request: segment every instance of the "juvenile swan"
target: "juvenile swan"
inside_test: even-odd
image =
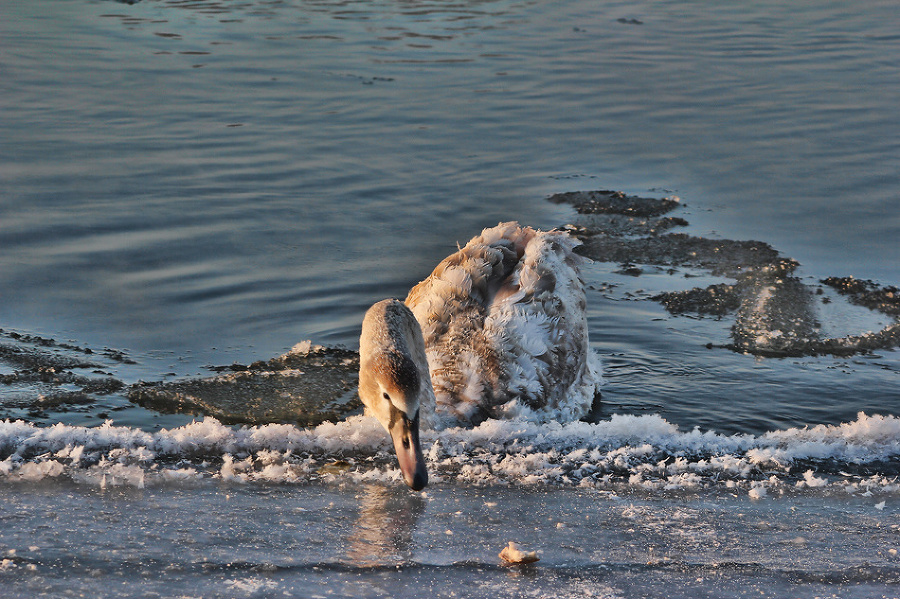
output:
[[[405,482],[414,490],[420,490],[426,486],[428,478],[419,440],[419,430],[423,408],[430,414],[434,407],[434,394],[428,372],[422,331],[411,311],[399,300],[389,299],[377,303],[368,310],[364,318],[360,343],[360,361],[359,394],[370,415],[375,416],[391,435]]]
[[[488,229],[438,265],[430,276],[411,290],[404,304],[390,299],[375,304],[364,317],[360,347],[360,397],[370,413],[391,433],[405,480],[416,491],[427,485],[427,474],[418,438],[419,424],[472,425],[487,419],[521,415],[539,419],[572,420],[584,416],[591,406],[601,379],[598,359],[589,347],[583,282],[579,272],[580,258],[572,251],[578,243],[563,231],[541,232],[510,221]]]

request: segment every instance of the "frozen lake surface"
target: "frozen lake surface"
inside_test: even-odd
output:
[[[0,462],[4,553],[0,576],[15,597],[86,595],[99,597],[330,596],[343,597],[420,596],[424,589],[440,597],[741,597],[893,597],[900,579],[900,519],[897,457],[900,452],[900,422],[895,418],[860,418],[844,426],[786,430],[760,436],[683,432],[656,416],[620,416],[595,424],[542,425],[519,421],[489,421],[472,430],[452,429],[423,435],[432,484],[421,494],[405,488],[385,434],[374,420],[360,417],[307,429],[274,424],[235,430],[211,420],[150,434],[126,427],[39,427],[21,422],[0,424],[4,462]],[[510,540],[539,552],[540,562],[526,566],[506,566],[497,555]]]
[[[205,481],[200,483],[99,489],[65,483],[4,485],[1,490],[6,524],[0,538],[6,549],[0,573],[8,597],[280,597],[284,596],[327,597],[519,597],[895,597],[900,574],[897,554],[900,520],[874,498],[801,494],[759,501],[725,495],[615,493],[606,491],[505,488],[436,487],[419,496],[397,486],[345,484],[321,485],[239,485]],[[511,539],[539,552],[540,562],[526,566],[503,566],[496,555]]]

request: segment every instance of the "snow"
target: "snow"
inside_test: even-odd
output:
[[[860,413],[853,422],[773,431],[760,435],[722,435],[712,431],[682,430],[658,416],[617,415],[604,422],[540,423],[520,418],[487,421],[476,427],[423,431],[422,440],[433,484],[457,482],[474,485],[552,485],[599,489],[618,486],[653,492],[708,489],[732,492],[742,489],[752,499],[797,492],[891,493],[900,491],[897,476],[861,465],[894,461],[900,456],[900,418]],[[63,478],[97,486],[176,484],[206,477],[234,483],[294,483],[316,481],[395,482],[401,480],[387,435],[374,419],[357,415],[345,421],[305,429],[283,424],[231,428],[212,418],[152,433],[107,422],[94,428],[56,424],[45,428],[21,421],[0,421],[0,479],[28,481]],[[337,473],[321,469],[322,465],[336,459],[347,460],[349,467]]]

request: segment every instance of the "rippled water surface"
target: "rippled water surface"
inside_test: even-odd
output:
[[[126,350],[165,362],[149,369],[194,375],[201,365],[270,358],[303,339],[355,347],[362,312],[383,296],[402,296],[444,256],[485,226],[512,219],[547,228],[568,222],[570,211],[543,201],[550,193],[596,187],[682,197],[693,234],[764,240],[802,264],[807,278],[851,275],[891,284],[900,280],[897,234],[900,228],[899,38],[892,4],[867,3],[865,10],[848,10],[843,3],[786,6],[772,1],[711,8],[707,3],[479,2],[145,2],[9,2],[2,9],[1,231],[2,327]],[[860,368],[827,359],[788,365],[699,350],[729,326],[678,319],[656,326],[666,314],[644,302],[611,304],[593,295],[592,336],[608,363],[610,409],[660,410],[682,424],[753,430],[851,417],[859,410],[897,409],[895,357],[854,377],[820,378],[823,371]],[[757,416],[719,413],[719,397],[748,394],[788,401]],[[586,275],[600,285],[611,280],[616,265],[597,264]],[[795,410],[798,403],[819,404],[822,386],[827,414]],[[672,287],[644,276],[631,289]],[[699,398],[682,413],[677,403]]]
[[[0,324],[7,345],[11,331],[93,348],[96,361],[123,351],[134,364],[113,360],[102,367],[125,382],[210,374],[206,365],[270,359],[301,341],[356,348],[362,312],[383,296],[403,297],[438,261],[485,227],[509,219],[549,229],[572,221],[573,209],[545,201],[552,193],[610,188],[655,197],[679,195],[690,235],[765,242],[802,264],[797,275],[812,287],[826,276],[852,276],[888,286],[900,284],[900,17],[894,2],[696,2],[556,0],[188,1],[6,0],[0,6]],[[671,315],[647,297],[657,292],[719,283],[710,273],[645,267],[639,277],[617,264],[597,262],[586,266],[591,340],[605,363],[603,418],[624,414],[663,418],[689,432],[695,426],[731,435],[854,421],[853,434],[880,444],[857,414],[900,414],[900,360],[895,349],[847,357],[760,358],[724,350],[732,320]],[[383,586],[398,593],[405,583],[384,583],[384,570],[357,570],[330,562],[332,553],[317,550],[301,564],[278,562],[284,586],[265,572],[272,559],[244,552],[253,579],[246,586],[221,548],[212,523],[192,535],[209,567],[191,557],[157,562],[204,596],[227,590],[238,596],[267,596],[340,580],[321,594],[375,596]],[[797,590],[797,580],[814,580],[821,595],[839,578],[858,596],[884,595],[896,579],[896,557],[879,545],[859,543],[885,570],[843,571],[829,563],[760,565],[754,544],[734,548],[726,587]],[[0,574],[16,579],[32,565],[53,581],[52,591],[98,591],[109,580],[137,589],[145,568],[124,558],[41,549],[58,541],[45,530],[28,558],[28,541],[13,528]],[[574,558],[563,538],[549,558],[555,569],[535,587],[542,596],[647,596],[640,582],[652,539],[638,535],[637,545],[607,560],[597,551]],[[449,482],[428,509],[447,523],[412,535],[414,549],[399,558],[419,564],[404,581],[470,579],[493,597],[504,579],[517,594],[527,579],[483,568],[487,546],[461,571],[442,565],[468,559],[458,551],[478,538],[469,530],[451,550],[433,540],[453,531],[451,497],[466,487]],[[22,390],[5,385],[0,414],[50,424],[95,425],[108,416],[135,433],[190,421],[135,408],[120,394],[105,395],[98,405],[59,411],[19,407]],[[692,597],[691,580],[712,576],[711,557],[692,546],[674,558],[682,567],[654,560],[649,576]],[[831,335],[855,334],[887,326],[894,318],[847,306],[819,304],[818,324]],[[62,526],[81,529],[88,520],[66,487],[34,485],[28,492],[57,509]],[[573,502],[560,530],[584,518],[584,497],[574,491],[528,499],[559,510]],[[222,499],[208,487],[184,491],[175,486],[181,514]],[[0,473],[25,477],[15,459],[29,460],[17,437],[7,438]],[[886,506],[859,505],[885,531],[898,524],[895,494]],[[79,469],[108,463],[80,464],[66,444],[68,458],[38,455],[31,471],[54,477],[51,457]],[[637,507],[682,522],[678,504],[653,496]],[[819,533],[845,517],[832,503],[819,514],[803,504]],[[325,486],[348,514],[364,491]],[[127,530],[164,530],[164,523],[126,520]],[[777,522],[792,507],[778,504],[758,519]],[[745,529],[739,518],[714,533],[727,538]],[[76,583],[69,587],[64,564],[77,553]],[[261,501],[254,486],[238,503],[256,509]],[[307,514],[299,519],[317,532],[331,525]],[[870,471],[884,490],[895,471]],[[816,543],[785,534],[778,547]],[[501,499],[498,521],[518,521]],[[119,499],[129,506],[165,500],[149,497]],[[26,507],[12,508],[9,517],[29,523]],[[295,508],[278,487],[274,504]],[[65,429],[75,446],[87,433]],[[856,542],[870,521],[846,534]],[[622,506],[604,511],[621,520]],[[98,542],[119,543],[112,532]]]

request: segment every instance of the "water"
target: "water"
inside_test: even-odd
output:
[[[673,316],[647,297],[657,292],[719,283],[710,273],[647,267],[638,278],[621,273],[619,264],[595,263],[586,267],[592,343],[606,364],[601,423],[549,433],[522,423],[425,437],[439,482],[421,499],[399,488],[382,433],[359,420],[337,429],[261,426],[250,441],[231,429],[133,405],[122,390],[76,398],[83,386],[64,373],[125,383],[211,375],[206,366],[270,359],[303,340],[355,348],[365,307],[386,296],[403,297],[439,260],[486,226],[513,219],[546,229],[572,221],[572,208],[544,201],[552,193],[593,188],[681,198],[689,234],[726,239],[759,239],[802,263],[797,275],[810,286],[831,275],[899,284],[900,18],[891,2],[753,3],[533,1],[314,2],[12,1],[0,5],[0,312],[2,376],[21,371],[20,350],[92,360],[90,369],[61,365],[56,378],[3,384],[1,415],[26,422],[3,429],[1,576],[20,595],[294,596],[414,595],[416,585],[476,596],[896,596],[898,384],[900,361],[894,349],[847,357],[760,358],[724,350],[733,318]],[[895,319],[844,304],[832,293],[817,315],[831,336],[878,330]],[[510,539],[536,547],[543,558],[533,569],[504,569],[495,556]],[[336,459],[350,462],[350,472],[322,475],[318,470]],[[377,528],[392,519],[404,522],[398,538]],[[45,398],[62,391],[77,394],[54,407]],[[9,334],[56,338],[50,347]],[[366,524],[364,512],[387,513]]]

